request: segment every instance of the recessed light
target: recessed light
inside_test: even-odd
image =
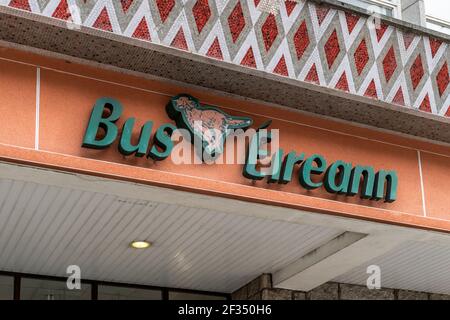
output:
[[[130,246],[136,249],[143,249],[147,248],[151,246],[151,243],[147,241],[143,241],[139,240],[140,241],[133,241]]]

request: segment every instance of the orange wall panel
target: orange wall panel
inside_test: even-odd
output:
[[[1,119],[0,132],[0,143],[15,145],[23,147],[34,147],[35,141],[35,131],[36,89],[36,68],[32,66],[1,60],[0,61],[0,93],[2,97],[0,104],[0,115]]]
[[[93,105],[98,98],[105,96],[116,98],[123,104],[124,112],[117,125],[120,129],[127,118],[133,117],[137,119],[135,132],[136,136],[146,120],[154,120],[154,129],[163,123],[172,122],[166,114],[165,107],[171,96],[131,88],[47,70],[41,72],[41,132],[40,149],[53,152],[147,168],[245,186],[272,190],[289,193],[383,209],[418,215],[423,215],[422,201],[420,190],[420,177],[416,151],[378,142],[310,127],[284,119],[275,119],[270,128],[280,129],[280,146],[286,151],[305,152],[306,156],[318,153],[323,155],[329,164],[337,160],[342,160],[354,164],[373,166],[377,171],[384,169],[397,171],[399,179],[398,199],[394,204],[361,199],[359,196],[349,197],[327,193],[323,188],[309,191],[301,187],[297,179],[299,167],[294,171],[293,181],[287,185],[269,184],[264,180],[254,183],[242,175],[242,164],[224,165],[193,164],[189,165],[176,165],[170,159],[160,162],[155,162],[150,159],[120,155],[117,142],[106,150],[97,150],[81,148],[82,141]],[[234,115],[250,115],[257,125],[269,119],[261,112],[257,115],[251,112],[236,112],[222,108]],[[246,111],[246,104],[240,104],[240,110]],[[210,98],[209,103],[221,103]],[[196,94],[188,89],[187,93]]]
[[[7,49],[0,51],[0,115],[2,122],[0,129],[0,159],[56,169],[156,185],[165,187],[317,212],[450,232],[450,216],[448,207],[450,147],[446,146],[324,118],[262,103],[221,95],[213,92],[157,80],[151,80],[57,60]],[[124,112],[117,124],[120,132],[122,123],[129,117],[136,117],[134,137],[138,136],[140,127],[147,120],[154,121],[153,133],[161,123],[172,123],[165,111],[165,106],[171,97],[180,93],[188,93],[199,98],[201,102],[218,106],[229,114],[252,117],[257,126],[269,119],[273,119],[271,129],[280,129],[280,146],[286,152],[295,151],[306,155],[319,154],[324,155],[328,165],[337,160],[342,160],[357,165],[371,165],[376,170],[396,170],[399,178],[398,196],[394,203],[378,202],[328,193],[322,188],[309,191],[300,186],[297,177],[299,166],[295,170],[292,182],[285,185],[267,184],[266,180],[254,182],[244,177],[242,164],[226,165],[176,165],[169,159],[157,162],[149,159],[120,155],[117,142],[107,149],[97,150],[81,148],[82,141],[93,105],[98,98],[105,96],[116,98],[123,104]],[[40,66],[39,150],[34,150],[36,110],[36,68],[33,64]],[[422,170],[427,217],[423,206],[420,167]],[[23,61],[31,65],[2,60],[1,57]],[[422,167],[419,166],[417,150],[421,150]]]
[[[441,219],[450,220],[450,157],[423,152],[421,154],[423,179],[427,216]]]

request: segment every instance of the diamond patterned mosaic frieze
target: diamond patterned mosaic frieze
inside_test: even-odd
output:
[[[305,0],[279,0],[276,10],[263,10],[262,0],[0,0],[0,4],[11,7],[70,22],[79,22],[85,26],[183,50],[274,74],[331,88],[446,117],[450,117],[450,78],[449,74],[450,54],[449,43],[431,36],[413,33],[382,22],[378,23],[355,13],[337,9]]]

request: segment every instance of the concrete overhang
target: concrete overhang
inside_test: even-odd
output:
[[[450,119],[445,117],[423,112],[373,99],[276,75],[165,46],[147,42],[84,26],[76,30],[68,29],[67,22],[0,5],[0,37],[1,45],[22,49],[74,62],[91,64],[105,68],[111,68],[127,73],[138,74],[143,77],[160,78],[215,90],[221,94],[231,94],[268,103],[360,124],[445,143],[450,143]]]

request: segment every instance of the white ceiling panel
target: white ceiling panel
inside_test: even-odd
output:
[[[407,242],[399,246],[395,249],[366,263],[343,275],[334,280],[340,282],[365,285],[369,275],[366,272],[368,265],[376,265],[380,267],[381,271],[381,286],[387,288],[405,289],[417,291],[437,293],[450,294],[450,247],[437,244],[430,242]]]
[[[63,276],[68,265],[80,265],[83,278],[90,279],[225,292],[231,292],[261,274],[276,271],[340,234],[344,230],[271,220],[248,216],[204,209],[124,198],[114,195],[9,179],[0,179],[0,270],[8,271]],[[146,250],[136,250],[129,247],[130,242],[137,239],[147,239],[154,245]]]

